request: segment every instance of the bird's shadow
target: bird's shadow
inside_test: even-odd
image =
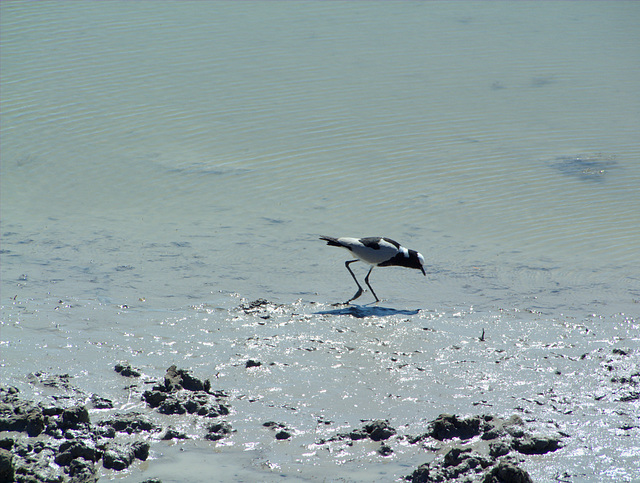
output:
[[[359,318],[363,318],[372,316],[381,317],[385,317],[395,315],[415,315],[419,313],[420,309],[410,310],[400,310],[388,307],[365,305],[347,305],[339,304],[342,305],[338,308],[330,310],[316,312],[315,314],[324,315],[347,315]]]

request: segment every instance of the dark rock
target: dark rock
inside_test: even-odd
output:
[[[358,440],[365,439],[369,437],[369,435],[367,431],[363,429],[356,429],[358,430],[354,430],[349,433],[348,432],[348,437],[353,440]]]
[[[185,414],[187,411],[184,405],[177,398],[171,397],[165,400],[157,409],[160,413],[169,415],[172,414]]]
[[[479,476],[484,483],[532,483],[529,475],[517,466],[519,460],[509,455],[512,447],[524,453],[541,454],[558,446],[559,438],[530,436],[525,432],[524,423],[518,415],[505,420],[492,416],[480,416],[462,419],[449,415],[441,415],[431,423],[430,431],[421,437],[407,439],[412,444],[429,437],[440,440],[458,438],[462,441],[447,443],[451,447],[441,460],[437,458],[429,464],[422,465],[405,478],[414,482],[478,481]],[[480,434],[483,440],[494,440],[489,443],[489,456],[473,451],[473,445],[461,446],[463,441]]]
[[[267,300],[263,299],[258,299],[248,303],[241,304],[238,308],[244,312],[249,315],[260,315],[264,318],[267,318],[269,308],[277,308],[282,306],[280,305],[271,303]]]
[[[104,468],[118,470],[118,471],[123,470],[129,467],[135,458],[135,452],[132,446],[128,445],[109,445],[105,451],[103,457],[103,464]]]
[[[481,436],[481,439],[486,440],[491,440],[499,438],[505,434],[504,430],[500,428],[496,427],[490,427],[483,432]]]
[[[45,427],[45,420],[41,408],[30,402],[22,401],[15,397],[9,396],[4,403],[0,403],[0,431],[8,431],[25,432],[31,437],[35,437],[44,431]]]
[[[383,420],[378,420],[364,426],[364,430],[367,432],[369,437],[374,441],[381,441],[387,439],[396,433],[395,429],[389,426],[388,422]]]
[[[481,417],[472,417],[460,420],[457,416],[453,415],[442,414],[435,420],[431,424],[430,436],[440,441],[454,438],[469,439],[480,434]]]
[[[78,458],[71,461],[69,465],[69,474],[70,478],[69,483],[94,483],[98,481],[98,477],[96,473],[96,469],[93,463],[82,458]]]
[[[261,366],[263,364],[259,361],[257,361],[250,359],[246,362],[245,366],[246,368],[257,367]]]
[[[162,481],[158,478],[150,478],[148,479],[141,482],[142,483],[162,483]]]
[[[634,401],[640,399],[640,392],[634,391],[630,392],[630,393],[620,397],[618,400],[621,402],[625,402]]]
[[[543,454],[555,451],[559,448],[559,438],[551,436],[532,436],[528,435],[521,439],[517,439],[513,441],[513,447],[519,452],[523,454]]]
[[[525,433],[524,428],[524,421],[518,415],[514,415],[504,422],[504,427],[505,431],[515,438],[519,438],[523,437]]]
[[[380,448],[378,449],[378,453],[383,456],[389,456],[394,453],[391,447],[385,444],[381,444]]]
[[[201,416],[214,417],[223,416],[229,414],[230,410],[226,405],[216,402],[211,402],[212,396],[208,393],[202,391],[196,392],[184,391],[180,391],[171,393],[164,393],[160,391],[146,391],[143,395],[143,397],[151,407],[156,407],[158,411],[163,414],[197,414]]]
[[[93,426],[91,429],[91,433],[97,438],[107,438],[111,439],[116,437],[116,430],[111,426],[106,425],[104,426]]]
[[[0,449],[2,449],[11,450],[14,444],[14,440],[10,438],[4,438],[0,440]]]
[[[138,441],[134,443],[133,442],[132,446],[134,453],[135,458],[145,462],[148,457],[150,449],[150,444],[146,442],[142,441]]]
[[[187,413],[210,417],[216,417],[229,414],[229,408],[217,401],[220,398],[228,396],[222,391],[211,391],[210,380],[201,381],[190,375],[186,370],[178,369],[173,365],[168,368],[162,385],[154,386],[152,390],[144,392],[142,397],[150,407],[157,408],[158,412],[165,414],[183,414]],[[211,397],[216,397],[216,402],[212,402]]]
[[[0,449],[0,481],[10,482],[14,481],[14,477],[15,469],[13,463],[13,456],[11,452],[6,449]]]
[[[509,446],[505,442],[500,441],[496,442],[489,443],[489,455],[495,458],[508,454],[510,450]]]
[[[178,431],[173,428],[169,427],[161,438],[162,440],[183,439],[188,439],[187,435],[185,433],[181,432]]]
[[[132,444],[118,445],[114,444],[110,444],[105,451],[103,457],[103,466],[108,469],[122,470],[128,468],[136,458],[143,461],[148,458],[150,447],[149,443],[139,441]]]
[[[482,481],[484,483],[533,483],[533,481],[526,471],[516,466],[511,462],[500,462],[487,473]]]
[[[159,390],[153,390],[149,391],[145,391],[142,397],[147,403],[150,407],[155,408],[160,406],[169,396],[167,393]]]
[[[90,424],[90,420],[88,411],[85,406],[76,406],[76,407],[65,409],[62,414],[62,429],[75,429],[84,428],[84,426]]]
[[[484,422],[482,425],[482,432],[481,439],[486,440],[491,440],[496,439],[504,435],[504,430],[503,428],[504,424],[503,420],[486,414],[483,418]]]
[[[27,376],[32,384],[41,384],[46,387],[68,389],[66,390],[74,389],[70,382],[72,378],[69,374],[55,375],[50,375],[46,373],[42,372],[35,372],[37,373],[32,373]]]
[[[226,415],[230,412],[228,407],[220,403],[216,402],[215,403],[211,402],[211,396],[205,392],[197,392],[193,393],[187,393],[187,396],[183,403],[186,410],[191,414],[197,414],[201,416],[216,417]]]
[[[140,377],[141,373],[137,370],[133,368],[128,364],[123,364],[119,363],[115,365],[114,370],[121,375],[125,377]]]
[[[492,461],[478,453],[474,452],[468,447],[464,448],[458,447],[454,447],[444,456],[444,460],[438,472],[442,474],[447,481],[452,480],[468,473],[478,473],[483,469],[491,466]]]
[[[39,444],[23,443],[17,443],[14,449],[14,456],[13,463],[15,471],[15,480],[21,483],[25,482],[42,483],[62,483],[63,479],[60,468],[57,465],[53,464],[54,448],[47,445],[40,447],[41,451],[33,452]],[[39,442],[41,446],[44,442]]]
[[[118,432],[125,432],[129,434],[142,432],[143,431],[155,431],[160,429],[139,412],[133,411],[133,412],[122,414],[116,414],[111,419],[100,422],[98,426],[107,426],[111,427]]]
[[[444,462],[445,466],[456,466],[460,464],[464,459],[468,458],[469,454],[471,453],[472,449],[468,447],[466,448],[455,447],[445,454],[444,458]]]
[[[43,432],[45,427],[44,418],[40,409],[39,408],[35,408],[27,414],[25,429],[29,437],[34,437],[38,435]]]
[[[64,412],[64,408],[62,407],[56,406],[52,406],[50,407],[46,407],[42,408],[43,415],[48,416],[60,416]]]
[[[92,441],[74,441],[63,442],[58,449],[58,453],[55,457],[56,464],[63,466],[67,466],[78,457],[88,461],[95,462],[102,456],[102,452],[96,448]]]
[[[612,353],[617,355],[626,356],[631,352],[629,349],[624,349],[614,348],[612,351]]]
[[[91,397],[91,406],[96,409],[112,409],[114,406],[112,401],[108,399],[100,397],[94,394]]]
[[[263,426],[268,428],[275,429],[283,428],[283,430],[286,426],[282,423],[278,423],[273,421],[269,421],[264,423],[263,422]]]
[[[232,432],[232,428],[230,424],[224,421],[219,423],[215,423],[209,426],[207,435],[205,435],[205,439],[216,441],[220,440],[228,435]]]
[[[430,467],[429,463],[424,463],[426,464],[421,465],[407,478],[414,483],[429,483],[435,481],[431,479],[430,474]]]
[[[275,436],[277,440],[285,440],[290,438],[291,434],[287,428],[285,424],[270,421],[263,423],[263,426],[271,429],[277,432]]]
[[[202,381],[192,376],[185,370],[181,369],[177,369],[174,364],[167,369],[164,380],[164,384],[167,391],[170,392],[176,391],[180,389],[185,389],[191,391],[203,391],[208,392],[210,389],[210,381],[208,380]]]

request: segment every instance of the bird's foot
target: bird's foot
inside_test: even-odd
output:
[[[362,288],[359,288],[356,294],[350,299],[345,302],[344,305],[348,305],[351,302],[355,300],[360,297],[363,293],[363,292]]]

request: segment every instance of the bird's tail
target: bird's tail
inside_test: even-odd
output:
[[[328,246],[333,246],[341,247],[344,246],[340,243],[339,242],[337,238],[326,236],[321,236],[320,239],[326,241]]]

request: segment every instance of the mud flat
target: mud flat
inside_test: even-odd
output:
[[[138,411],[119,412],[93,423],[87,406],[95,409],[113,409],[113,402],[92,394],[88,406],[85,397],[70,398],[62,395],[65,404],[49,405],[21,399],[19,391],[15,387],[0,388],[1,402],[0,429],[5,433],[0,441],[0,473],[1,481],[32,482],[98,482],[100,467],[117,471],[125,470],[137,461],[147,461],[152,443],[162,440],[188,439],[186,434],[170,426],[162,427],[155,424],[146,416]],[[405,441],[412,445],[420,445],[426,452],[441,452],[443,456],[420,466],[404,479],[418,483],[436,481],[465,481],[471,476],[481,475],[484,482],[529,482],[532,478],[519,465],[527,455],[551,452],[560,449],[566,434],[539,435],[529,432],[519,415],[506,420],[489,415],[464,418],[443,414],[431,422],[428,432],[414,436],[400,435],[386,420],[375,420],[344,433],[340,432],[329,438],[317,440],[315,446],[352,446],[365,439],[379,444],[377,452],[382,459],[394,453],[394,444]],[[199,416],[205,432],[203,439],[214,441],[232,437],[234,430],[227,418],[231,411],[228,394],[220,390],[212,390],[209,380],[200,381],[187,371],[170,366],[163,380],[141,395],[149,407],[162,414]],[[33,378],[47,385],[69,389],[69,377],[64,375],[42,378],[43,374],[33,374]],[[261,425],[273,431],[274,439],[289,440],[292,436],[285,424],[269,421]],[[136,370],[118,363],[114,368],[122,374],[137,374]],[[158,479],[146,479],[146,483],[158,482]]]
[[[585,352],[578,339],[568,346],[530,344],[519,353],[490,342],[496,338],[490,327],[466,339],[467,345],[448,347],[442,341],[456,337],[437,328],[443,325],[437,314],[372,307],[330,308],[304,304],[281,305],[261,299],[237,305],[218,321],[217,342],[208,357],[219,359],[214,371],[182,366],[184,359],[163,356],[165,370],[114,360],[104,387],[120,386],[120,392],[95,393],[84,390],[86,374],[52,374],[41,370],[24,376],[30,391],[8,384],[0,388],[0,480],[22,482],[90,482],[108,478],[139,482],[180,481],[196,471],[217,472],[212,456],[236,455],[239,451],[256,456],[235,461],[261,480],[348,481],[474,482],[595,481],[599,475],[575,469],[591,456],[580,456],[585,447],[606,442],[612,433],[630,462],[635,447],[632,436],[639,431],[640,374],[636,349],[597,344]],[[162,454],[173,450],[176,461],[172,475],[153,470],[163,463]],[[197,470],[179,456],[194,451],[206,456]],[[612,469],[628,471],[620,481],[632,481],[634,470],[625,461],[608,463]],[[518,382],[526,376],[510,377],[516,370],[528,375],[531,388]],[[489,378],[497,380],[495,390],[481,382]],[[480,364],[472,360],[488,353],[493,356]],[[539,378],[552,389],[538,391]],[[427,353],[424,340],[430,340],[435,349]],[[475,368],[457,375],[459,366]],[[441,393],[438,399],[419,395]],[[547,477],[539,478],[544,466]]]

